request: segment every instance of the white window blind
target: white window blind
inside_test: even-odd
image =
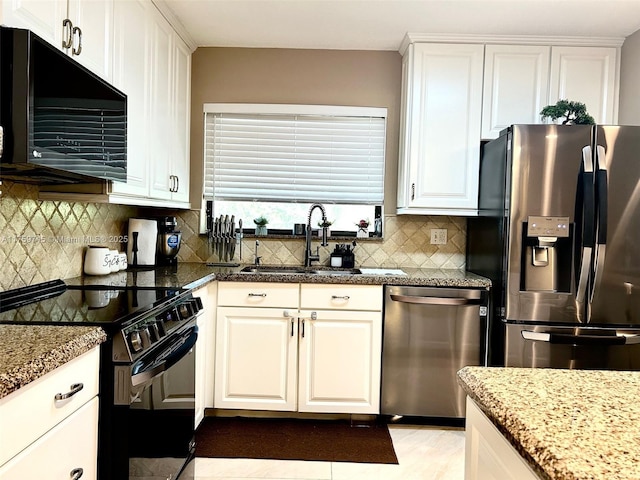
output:
[[[204,193],[206,199],[283,202],[323,202],[328,203],[381,205],[383,201],[386,108],[275,105],[235,105],[207,104],[205,108],[205,184]],[[252,106],[258,113],[250,112]]]

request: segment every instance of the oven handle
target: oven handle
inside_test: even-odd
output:
[[[131,382],[134,387],[142,384],[170,368],[187,355],[188,355],[196,343],[198,335],[198,327],[194,325],[184,332],[180,337],[182,343],[178,348],[174,348],[177,342],[172,342],[170,346],[158,354],[157,358],[162,358],[163,355],[167,354],[163,361],[157,365],[153,361],[148,370],[144,370],[140,372],[136,373],[131,376]],[[174,352],[170,350],[175,349]]]
[[[525,340],[545,342],[552,344],[592,345],[625,345],[640,344],[640,335],[634,335],[618,334],[614,336],[592,335],[576,335],[556,333],[533,332],[533,331],[524,330],[520,333]]]

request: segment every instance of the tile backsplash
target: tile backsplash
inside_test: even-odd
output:
[[[37,199],[38,187],[4,181],[0,187],[0,252],[0,291],[58,278],[68,278],[80,275],[82,271],[84,248],[87,244],[102,244],[123,252],[127,245],[117,242],[118,237],[127,233],[127,218],[138,215],[138,209],[134,207],[92,203],[80,203],[56,201],[41,201]]]
[[[161,215],[153,210],[127,206],[105,204],[38,200],[38,187],[5,181],[0,188],[0,256],[0,291],[58,278],[69,278],[82,274],[84,247],[89,244],[103,244],[120,251],[126,250],[126,244],[118,242],[118,237],[127,234],[127,222],[130,217],[150,218]],[[461,217],[433,216],[401,216],[389,215],[385,217],[383,241],[360,241],[355,248],[356,266],[393,268],[400,267],[459,269],[465,266],[466,220]],[[177,211],[179,226],[183,234],[182,246],[178,256],[180,261],[195,262],[217,261],[217,257],[210,251],[205,235],[199,235],[199,211]],[[304,258],[304,240],[260,238],[259,252],[263,264],[278,264],[301,265]],[[430,231],[433,227],[447,229],[448,241],[445,245],[430,245]],[[253,263],[255,238],[245,238],[242,245],[243,263]],[[330,240],[330,246],[320,253],[324,264],[335,244],[345,240]],[[239,248],[235,260],[239,260]]]
[[[462,217],[434,216],[403,216],[385,215],[384,236],[383,241],[360,241],[355,248],[356,266],[393,268],[402,267],[460,269],[465,267],[466,229],[466,219]],[[194,262],[218,261],[217,257],[210,252],[204,235],[198,235],[199,215],[195,210],[178,214],[179,226],[183,233],[183,241],[178,260]],[[272,239],[260,238],[259,254],[263,264],[279,264],[302,265],[304,258],[304,239]],[[243,263],[252,263],[254,259],[255,238],[245,238],[242,245]],[[448,242],[443,245],[430,245],[430,232],[432,228],[447,229]],[[344,239],[332,241],[330,237],[329,245],[321,255],[323,264],[329,261],[329,253],[334,247],[335,243],[345,243]],[[314,249],[318,244],[318,240],[314,239]],[[237,248],[235,260],[239,260]]]

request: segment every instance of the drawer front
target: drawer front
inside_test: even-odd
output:
[[[99,356],[99,346],[91,350],[0,400],[0,466],[6,462],[34,441],[74,412],[98,394]],[[56,394],[70,394],[73,385],[82,383],[82,389],[65,399],[56,400]]]
[[[218,306],[264,307],[298,308],[299,294],[299,284],[285,283],[255,282],[239,283],[241,282],[221,282],[218,287]]]
[[[98,398],[97,396],[40,438],[6,464],[0,468],[0,480],[15,480],[38,479],[67,480],[73,478],[80,478],[84,480],[95,480],[97,476],[97,444],[98,422]]]
[[[382,307],[383,293],[382,286],[333,284],[331,285],[325,284],[321,285],[301,284],[301,308],[306,309],[339,309],[375,311],[381,311]]]

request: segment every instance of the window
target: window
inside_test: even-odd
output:
[[[384,161],[386,122],[386,108],[289,105],[214,104],[205,104],[205,163],[204,198],[213,201],[215,217],[218,213],[232,213],[238,218],[244,218],[244,228],[253,226],[252,219],[262,215],[268,218],[270,232],[274,229],[290,233],[295,223],[305,223],[309,204],[324,203],[329,221],[336,222],[331,226],[332,231],[356,232],[359,219],[369,219],[372,225],[376,214],[380,215],[384,194]]]

